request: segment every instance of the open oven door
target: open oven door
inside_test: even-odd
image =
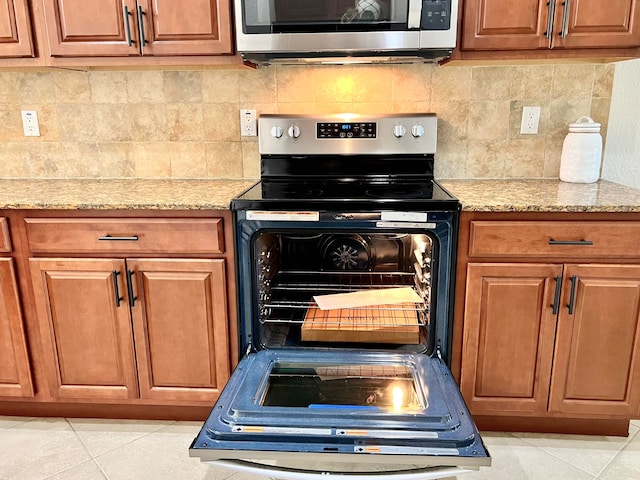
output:
[[[200,432],[190,447],[190,456],[233,469],[282,479],[311,480],[380,478],[402,480],[446,478],[490,465],[491,460],[448,367],[438,356],[390,351],[305,349],[268,349],[249,354],[241,360]]]

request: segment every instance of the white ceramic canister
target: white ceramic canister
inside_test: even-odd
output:
[[[602,138],[600,134],[601,124],[593,121],[590,117],[582,116],[574,123],[569,124],[569,132],[564,140],[561,157],[560,174],[560,180],[573,183],[592,183],[598,180],[600,173],[602,150]]]

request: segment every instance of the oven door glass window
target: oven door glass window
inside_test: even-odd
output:
[[[409,0],[247,0],[243,0],[244,33],[304,33],[315,32],[407,30]]]
[[[258,459],[288,461],[317,461],[325,465],[332,462],[353,462],[365,468],[390,462],[411,469],[418,465],[422,467],[453,467],[476,468],[491,463],[488,454],[449,370],[440,359],[417,353],[344,350],[340,352],[306,348],[297,350],[264,350],[247,355],[239,364],[191,448],[191,455],[206,461]]]

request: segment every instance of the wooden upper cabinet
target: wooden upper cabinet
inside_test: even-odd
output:
[[[31,27],[27,0],[0,0],[0,58],[9,57],[34,57],[34,52],[31,31]]]
[[[117,56],[140,55],[136,41],[135,0],[43,0],[43,14],[51,56]],[[125,23],[125,7],[131,13]],[[130,42],[128,35],[129,31],[132,36]]]
[[[575,415],[600,414],[634,417],[640,405],[640,265],[569,265],[565,274],[564,299],[563,305],[573,303],[572,311],[563,306],[558,321],[554,360],[554,371],[550,399],[550,411]]]
[[[42,0],[44,4],[44,15],[51,56],[129,56],[152,55],[167,56],[174,55],[212,55],[232,52],[230,9],[229,0],[106,0]]]
[[[636,0],[486,0],[466,0],[464,4],[463,28],[461,41],[463,50],[527,50],[565,48],[628,48],[640,46],[640,7]]]
[[[553,48],[608,47],[633,47],[640,46],[640,4],[635,0],[567,0],[558,2],[555,22]],[[567,12],[565,17],[565,7]]]
[[[546,0],[466,0],[464,4],[464,15],[462,45],[462,49],[489,50],[535,49],[548,46],[548,41],[545,36],[549,11]]]
[[[138,0],[138,13],[141,17],[144,28],[145,43],[142,47],[142,54],[158,56],[181,55],[207,55],[232,53],[230,6],[228,0]]]

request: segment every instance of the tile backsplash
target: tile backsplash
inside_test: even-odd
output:
[[[0,72],[0,178],[135,178],[258,178],[259,160],[256,138],[239,137],[239,110],[246,107],[262,113],[377,113],[433,111],[439,118],[436,176],[442,178],[557,178],[562,144],[568,124],[585,114],[602,123],[605,136],[615,68],[613,64],[565,64],[559,65],[493,66],[434,66],[428,65],[269,67],[255,70],[95,71]],[[541,106],[539,135],[520,135],[522,106]],[[20,110],[37,110],[41,137],[23,137]]]

